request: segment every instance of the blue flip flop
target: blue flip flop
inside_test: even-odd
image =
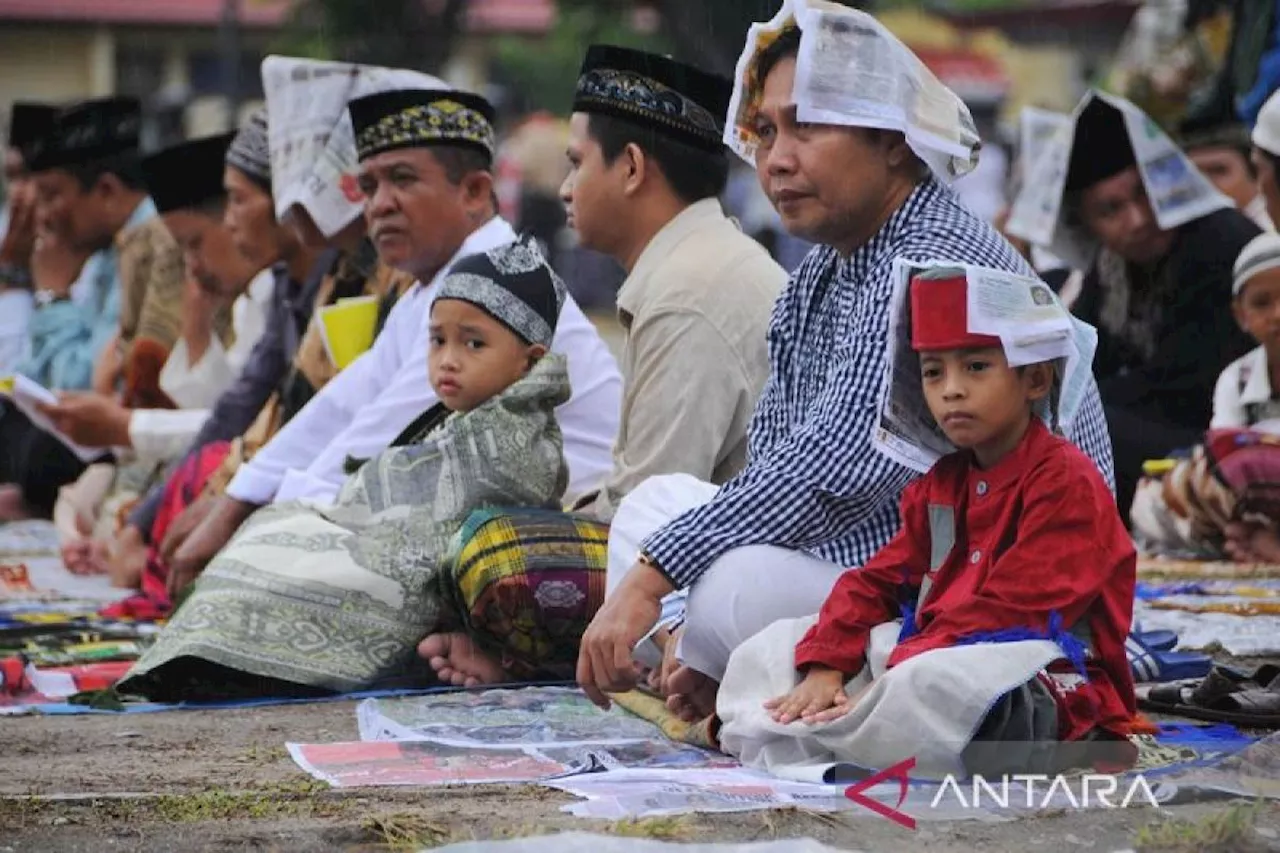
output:
[[[1176,681],[1186,679],[1203,678],[1213,666],[1212,658],[1205,655],[1172,651],[1154,646],[1147,641],[1148,634],[1130,634],[1126,641],[1126,649],[1135,682],[1143,683]]]
[[[1134,631],[1133,634],[1141,638],[1143,644],[1152,649],[1160,651],[1173,651],[1178,643],[1178,637],[1175,631],[1169,630],[1155,630],[1151,631]]]

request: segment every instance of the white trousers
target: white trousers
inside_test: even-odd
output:
[[[845,568],[798,551],[767,545],[756,545],[733,549],[717,559],[689,590],[677,593],[664,605],[664,618],[686,593],[685,628],[679,653],[682,663],[718,681],[722,680],[732,652],[746,640],[777,620],[810,616],[817,613]],[[650,477],[620,503],[610,528],[607,588],[610,595],[633,565],[641,542],[669,521],[714,497],[718,487],[685,474]]]

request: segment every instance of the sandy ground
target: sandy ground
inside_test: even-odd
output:
[[[1051,851],[1080,849],[1106,853],[1132,847],[1143,829],[1173,820],[1204,821],[1231,812],[1229,801],[1166,808],[1047,814],[1015,823],[922,823],[914,834],[869,813],[849,812],[838,819],[793,811],[688,817],[617,824],[577,819],[558,812],[569,796],[536,787],[489,786],[439,789],[388,788],[338,791],[309,779],[286,754],[285,741],[353,741],[357,736],[353,702],[240,710],[73,717],[25,717],[4,720],[0,764],[0,853],[23,851],[73,851],[408,850],[475,838],[520,837],[573,829],[685,840],[759,840],[809,836],[851,851]],[[1233,836],[1221,850],[1268,849],[1280,838],[1280,808],[1268,805],[1258,809],[1253,847]],[[1197,850],[1210,849],[1185,828],[1172,834]]]

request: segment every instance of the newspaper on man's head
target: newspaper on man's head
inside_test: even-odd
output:
[[[441,79],[415,71],[269,55],[262,63],[262,76],[267,109],[273,192],[277,217],[282,220],[294,203],[304,207],[325,237],[333,237],[362,213],[363,198],[356,183],[358,162],[352,125],[347,109],[350,100],[388,90],[447,88]]]
[[[1068,433],[1089,389],[1093,358],[1097,344],[1096,329],[1072,316],[1057,296],[1038,278],[942,260],[918,263],[895,259],[886,356],[887,375],[881,390],[878,419],[873,428],[872,443],[880,452],[908,468],[924,474],[943,456],[957,450],[931,416],[924,393],[918,355],[911,347],[910,282],[916,276],[947,278],[963,275],[967,282],[967,311],[969,332],[999,337],[1009,364],[1014,367],[1048,361],[1054,362],[1057,374],[1056,411],[1047,399],[1037,412],[1048,423],[1055,417],[1059,429]]]
[[[1033,159],[1026,162],[1021,190],[1015,200],[1005,229],[1012,235],[1048,249],[1076,269],[1085,270],[1093,263],[1100,244],[1078,222],[1071,221],[1063,199],[1079,117],[1095,98],[1121,112],[1135,160],[1157,223],[1166,231],[1213,212],[1233,207],[1233,203],[1204,176],[1159,126],[1137,107],[1124,98],[1092,90],[1077,105],[1066,125],[1061,125],[1044,139]]]
[[[824,0],[783,0],[782,9],[769,21],[752,25],[736,68],[733,94],[726,123],[725,143],[742,158],[753,163],[758,142],[755,132],[755,114],[763,83],[756,73],[756,57],[790,27],[798,26],[802,32],[792,95],[799,121],[902,131],[910,147],[940,179],[948,182],[975,169],[981,144],[970,113],[961,99],[938,80],[910,50],[873,17],[864,12]]]

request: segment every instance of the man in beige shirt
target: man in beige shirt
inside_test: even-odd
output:
[[[719,203],[730,169],[722,128],[732,89],[730,81],[659,56],[616,47],[596,46],[589,49],[577,86],[568,153],[572,169],[561,190],[569,218],[583,245],[614,257],[629,273],[618,295],[618,317],[627,334],[621,364],[624,385],[621,424],[615,445],[613,470],[600,491],[581,500],[577,507],[608,521],[629,491],[653,475],[681,473],[719,485],[727,481],[747,463],[747,426],[769,373],[766,332],[772,306],[788,276],[766,251],[725,215]]]

